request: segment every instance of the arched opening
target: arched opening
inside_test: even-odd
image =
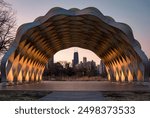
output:
[[[133,81],[132,77],[138,72],[138,77],[143,81],[148,81],[148,60],[145,54],[141,49],[139,42],[135,40],[131,29],[127,24],[121,23],[116,22],[112,17],[105,16],[96,8],[91,7],[80,10],[78,9],[71,9],[67,10],[62,8],[54,8],[49,11],[45,16],[38,17],[34,22],[22,25],[18,30],[17,34],[12,46],[2,59],[2,79],[3,83],[10,82],[8,83],[29,82],[42,81],[42,75],[44,71],[45,65],[48,61],[54,54],[60,50],[72,47],[79,47],[91,50],[103,60],[106,66],[109,80],[114,81],[125,81],[124,73],[125,73],[127,81]],[[128,74],[124,72],[128,70]]]
[[[100,63],[101,60],[100,59],[95,53],[89,50],[78,47],[73,47],[62,50],[58,51],[60,52],[55,53],[53,57],[49,59],[48,63],[46,65],[43,76],[43,80],[52,80],[69,81],[77,80],[84,81],[89,81],[100,80],[105,79],[106,81],[107,75],[105,65]],[[99,77],[102,76],[101,78]]]

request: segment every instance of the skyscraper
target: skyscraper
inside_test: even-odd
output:
[[[74,52],[74,57],[73,62],[73,66],[77,65],[79,63],[79,59],[78,52]]]
[[[105,65],[102,59],[100,62],[100,69],[99,67],[100,71],[99,69],[100,75],[106,76],[107,74]]]
[[[52,56],[48,61],[48,69],[52,68],[54,64],[54,56]]]
[[[85,57],[83,57],[83,63],[84,65],[87,61],[87,58]]]
[[[46,69],[48,69],[52,68],[52,67],[54,63],[54,56],[52,56],[48,61],[48,63],[46,65]]]

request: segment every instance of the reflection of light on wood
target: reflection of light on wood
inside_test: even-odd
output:
[[[133,74],[132,76],[130,69],[128,75],[128,80],[129,82],[133,81]]]
[[[21,70],[18,77],[18,80],[21,84],[22,80],[22,70]]]
[[[125,77],[123,71],[121,73],[121,81],[125,81]]]
[[[39,79],[41,82],[42,78],[42,74],[40,74],[40,77]]]
[[[32,81],[34,81],[34,73],[33,71],[31,78]]]
[[[125,59],[127,60],[123,59],[122,61],[117,61],[117,62],[112,64],[111,66],[112,70],[113,73],[114,71],[116,81],[120,81],[121,78],[121,81],[125,81],[125,78],[126,76],[129,82],[133,81],[133,73],[137,73],[135,74],[137,77],[138,81],[142,81],[144,80],[142,72],[139,67],[138,69],[137,67],[137,63],[135,61],[133,66],[132,64],[131,66],[131,62],[129,58]],[[111,78],[107,78],[110,79],[111,81]],[[128,73],[127,71],[128,69]]]
[[[144,80],[143,79],[143,76],[141,71],[138,69],[137,75],[137,79],[140,81]]]
[[[29,73],[28,71],[25,78],[26,82],[29,82]]]
[[[11,68],[7,76],[7,79],[10,83],[13,82],[13,77],[12,68]]]
[[[39,81],[39,76],[40,75],[36,74],[36,81]]]
[[[108,70],[108,67],[106,66],[107,78],[110,82],[111,79],[110,74]]]
[[[108,73],[107,77],[108,75],[108,80],[110,80],[110,76],[109,72],[106,73]]]
[[[40,78],[40,82],[42,79],[42,75],[44,71],[45,67],[45,66],[40,67],[43,69],[41,69]]]
[[[116,74],[116,81],[119,81],[119,76],[117,71]]]

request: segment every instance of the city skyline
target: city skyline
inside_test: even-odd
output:
[[[10,0],[6,0],[7,3],[8,1],[11,5],[12,3],[12,8],[16,11],[17,23],[18,28],[21,24],[31,22],[37,17],[45,15],[47,11],[54,7],[62,7],[66,9],[73,8],[77,8],[82,9],[86,7],[95,7],[99,9],[104,15],[110,16],[116,20],[118,22],[120,22],[128,24],[132,28],[135,39],[136,39],[140,42],[142,49],[146,54],[150,59],[150,49],[149,45],[150,39],[150,32],[149,34],[150,29],[149,25],[150,17],[149,10],[150,12],[149,4],[150,6],[150,1],[148,0],[140,1],[142,0],[128,0],[124,1],[116,0],[93,0],[95,1],[88,0],[84,0],[80,1],[74,0],[71,1],[67,0],[60,0],[62,1],[54,0],[36,0],[36,4],[33,6],[35,2],[35,0]],[[72,57],[72,49],[70,49],[66,51],[61,51],[63,52],[62,54],[56,53],[59,55],[55,55],[55,59],[58,60],[61,58],[64,59],[69,60],[68,56],[66,56],[66,54]],[[96,56],[90,56],[93,55],[91,52],[88,52],[84,51],[84,52],[87,56],[88,59],[93,58],[97,63],[99,62]],[[82,54],[82,51],[79,49],[78,51]]]
[[[72,63],[73,58],[74,54],[74,52],[76,52],[77,51],[79,56],[79,63],[84,60],[83,59],[85,56],[87,59],[87,61],[92,61],[92,60],[96,62],[96,65],[100,64],[100,60],[101,60],[95,53],[89,50],[77,47],[73,47],[71,48],[65,49],[58,52],[54,55],[54,62],[66,61]],[[64,57],[60,56],[61,57],[57,58],[57,55],[62,55],[63,53]],[[73,53],[70,55],[69,55],[65,52],[69,52],[68,51]],[[90,53],[91,56],[87,56],[89,57],[86,56]],[[78,50],[76,50],[77,48]],[[67,58],[64,58],[65,57]],[[66,59],[68,60],[65,60]]]

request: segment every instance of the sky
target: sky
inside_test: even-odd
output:
[[[150,59],[150,22],[150,0],[4,0],[7,2],[11,4],[16,13],[17,23],[18,28],[21,24],[22,24],[34,21],[37,17],[45,15],[51,8],[56,7],[62,7],[66,9],[73,8],[77,8],[82,9],[88,7],[95,7],[99,9],[103,14],[107,16],[111,16],[113,18],[118,22],[122,22],[127,24],[132,28],[135,39],[139,41],[143,50]],[[78,50],[80,59],[79,59],[81,62],[83,57],[87,57],[88,61],[93,60],[97,62],[97,65],[100,61],[100,59],[92,52],[91,51],[79,48],[72,48],[57,52],[54,57],[55,61],[66,60],[69,62],[72,62],[74,50]]]

